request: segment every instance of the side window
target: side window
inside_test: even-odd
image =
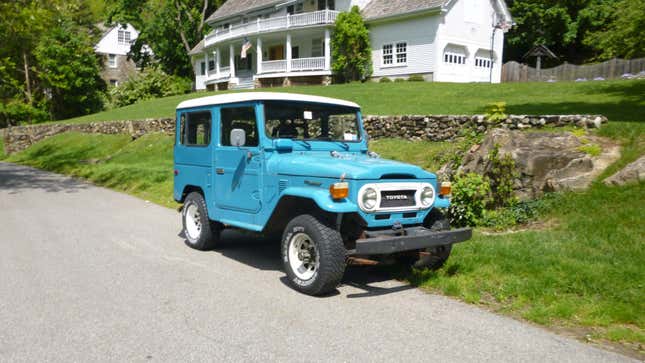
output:
[[[236,129],[243,129],[246,135],[245,146],[257,146],[259,145],[257,124],[255,112],[255,107],[248,107],[225,108],[221,108],[221,146],[231,146],[230,137],[231,130]]]
[[[210,144],[211,134],[211,115],[210,111],[201,111],[199,112],[190,112],[182,114],[181,119],[180,118],[182,132],[181,143],[186,146],[206,146]]]

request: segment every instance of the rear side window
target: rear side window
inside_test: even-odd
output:
[[[210,144],[211,136],[211,115],[210,111],[201,111],[197,112],[190,112],[182,114],[181,119],[182,139],[182,144],[186,146],[206,146]]]
[[[259,142],[258,137],[258,130],[255,112],[255,108],[251,106],[247,107],[221,108],[221,146],[231,146],[230,134],[233,129],[243,129],[245,132],[246,138],[244,146],[258,146]]]

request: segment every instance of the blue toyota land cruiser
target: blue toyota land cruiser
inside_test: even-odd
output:
[[[306,294],[319,295],[335,289],[341,280],[348,261],[393,259],[419,267],[438,268],[448,259],[453,244],[471,238],[471,229],[450,229],[448,221],[440,210],[449,207],[450,184],[437,185],[437,176],[416,166],[383,159],[368,149],[368,136],[363,128],[360,107],[355,103],[330,98],[283,93],[252,92],[218,95],[181,102],[176,111],[176,144],[174,150],[174,199],[182,204],[183,231],[188,246],[201,250],[215,249],[224,228],[243,229],[281,238],[281,251],[284,269],[293,288]]]

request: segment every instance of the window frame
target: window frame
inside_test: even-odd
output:
[[[107,62],[109,68],[118,68],[118,63],[117,56],[118,55],[114,54],[109,53],[107,59],[108,57]]]
[[[381,48],[381,68],[406,67],[408,66],[408,54],[409,56],[408,47],[408,41],[406,40],[393,41],[395,42],[384,43]],[[386,57],[389,57],[391,59],[391,63],[386,63]],[[404,61],[399,61],[400,58],[404,58]],[[389,51],[387,54],[386,51],[389,47]]]
[[[117,34],[117,43],[120,45],[130,45],[132,40],[131,33],[129,30],[125,29],[118,29]]]
[[[468,58],[466,54],[463,54],[452,51],[444,51],[443,63],[450,65],[456,65],[460,66],[465,65],[467,64],[467,60]]]
[[[243,103],[237,104],[223,105],[218,108],[219,116],[219,135],[217,143],[217,146],[221,148],[259,148],[262,143],[260,131],[260,119],[258,116],[257,107],[257,103]],[[248,108],[253,110],[253,114],[255,119],[255,130],[257,141],[257,145],[246,145],[241,146],[225,145],[223,141],[225,136],[224,129],[224,124],[223,115],[222,111],[226,109],[234,109],[237,108]],[[248,135],[246,135],[247,139],[248,141]]]
[[[213,138],[213,113],[211,109],[195,109],[197,110],[182,111],[179,116],[180,120],[179,121],[180,125],[179,144],[185,147],[190,148],[206,148],[211,146]],[[189,114],[197,114],[200,113],[208,113],[209,115],[208,121],[209,131],[209,139],[207,144],[190,144],[186,143],[186,131],[190,122]]]

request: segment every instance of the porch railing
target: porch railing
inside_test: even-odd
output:
[[[292,63],[291,67],[292,71],[304,71],[321,70],[325,70],[325,57],[312,57],[308,58],[304,58],[292,59]]]
[[[252,22],[230,26],[225,29],[216,29],[206,36],[205,41],[205,46],[209,46],[222,41],[229,39],[260,33],[280,30],[315,25],[332,24],[336,21],[339,11],[329,10],[322,10],[318,11],[263,19],[258,19]]]
[[[263,61],[262,64],[262,73],[271,73],[286,72],[287,70],[287,61],[285,60],[275,60],[273,61]]]

